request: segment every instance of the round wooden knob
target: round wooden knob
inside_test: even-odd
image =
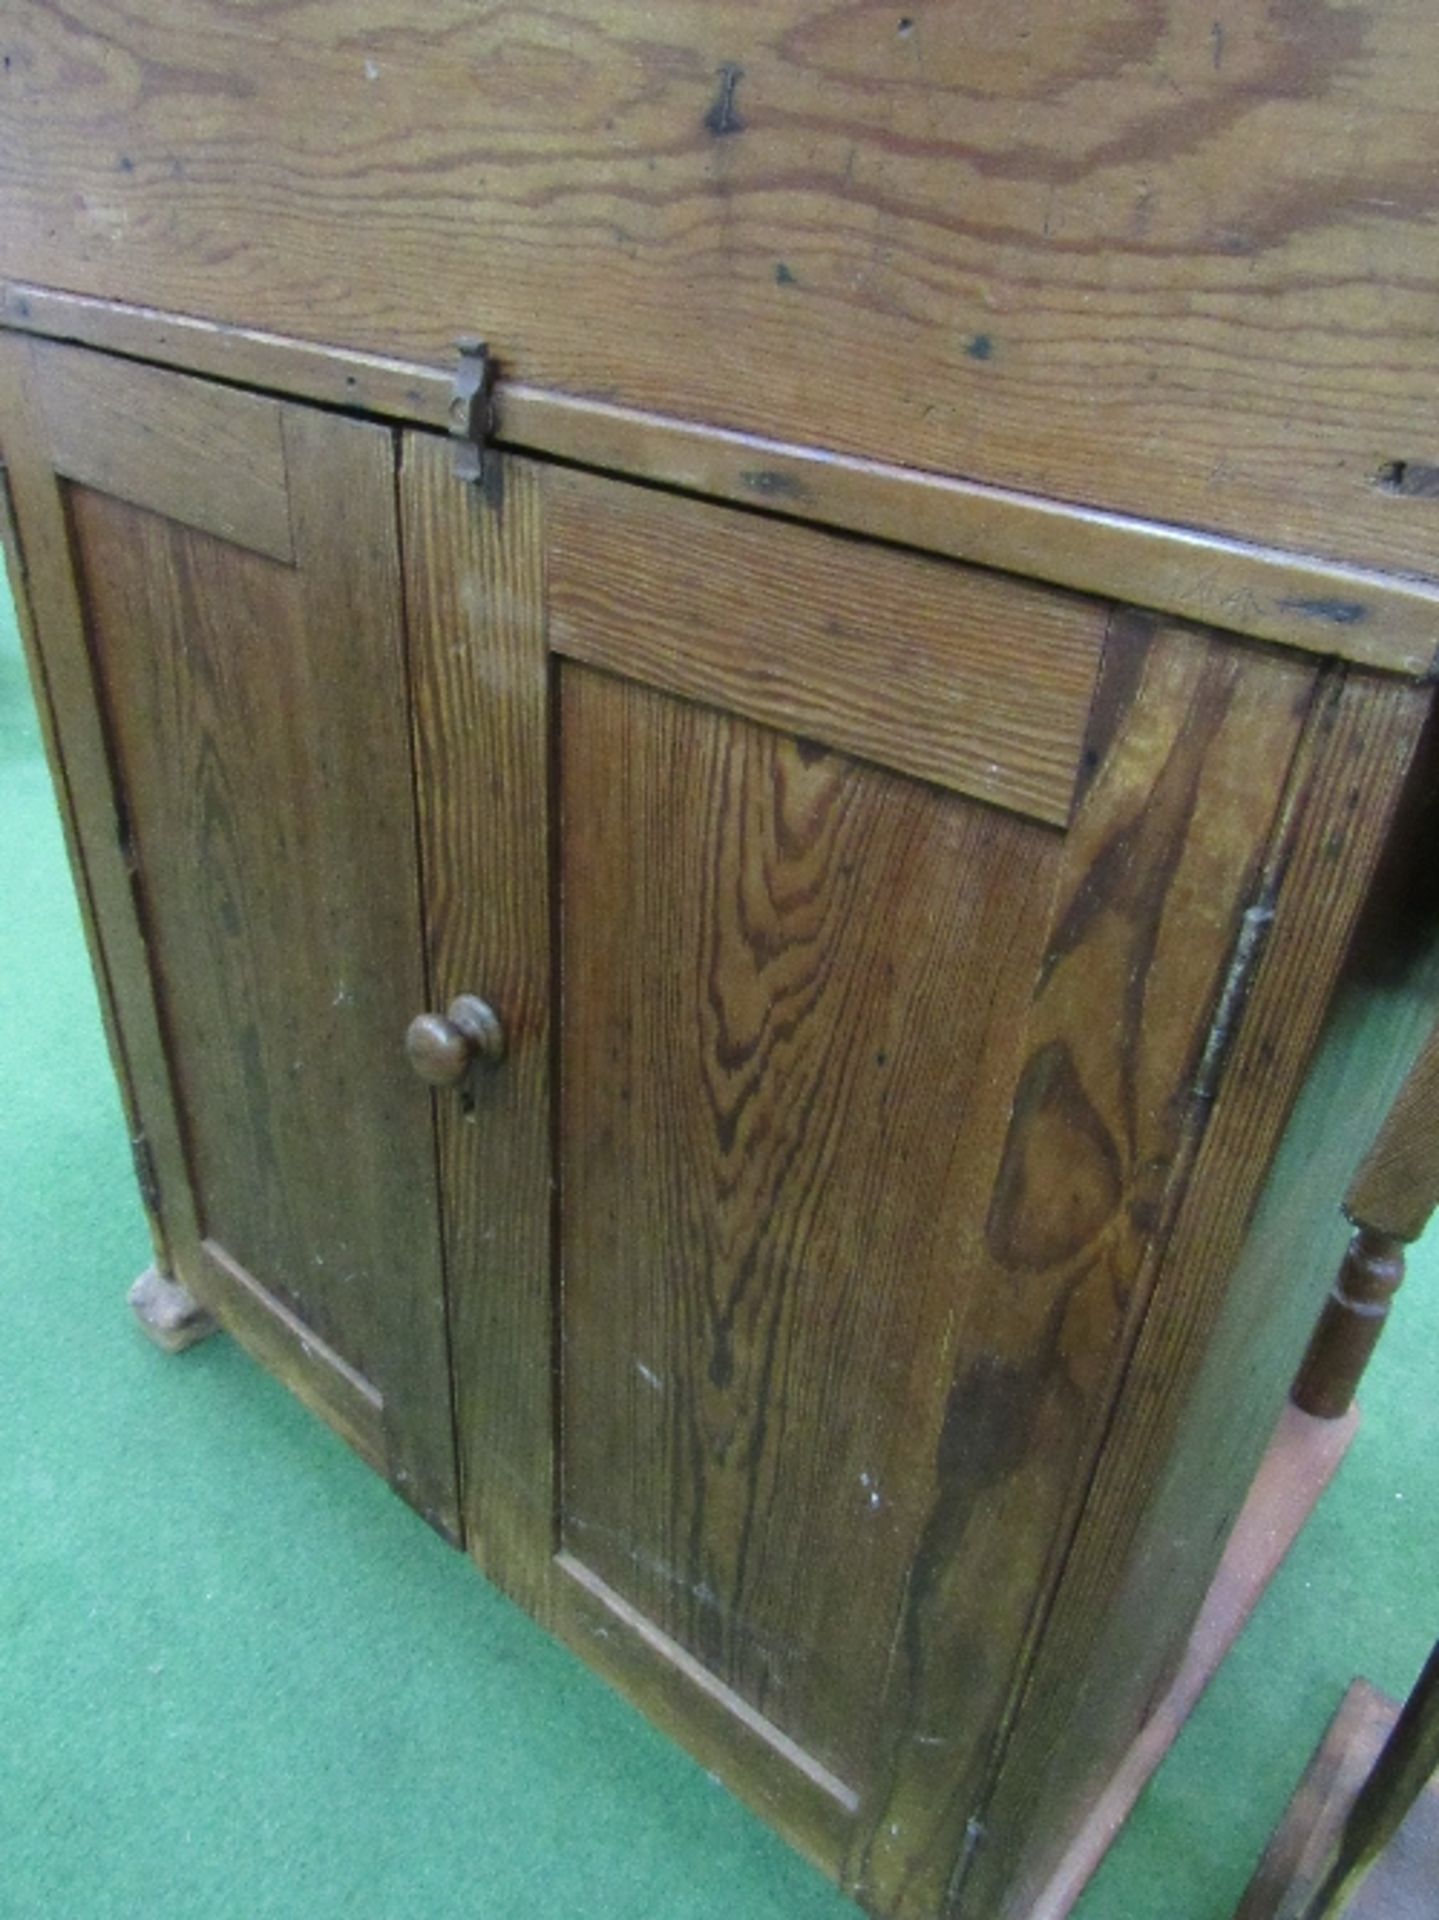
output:
[[[452,1002],[446,1016],[426,1012],[415,1017],[407,1029],[405,1041],[407,1054],[418,1076],[435,1087],[455,1087],[461,1084],[475,1062],[496,1066],[505,1056],[504,1031],[494,1008],[476,995],[461,995]]]

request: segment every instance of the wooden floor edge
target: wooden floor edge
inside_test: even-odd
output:
[[[1360,1421],[1357,1406],[1339,1420],[1321,1420],[1288,1404],[1229,1540],[1177,1675],[1091,1809],[1025,1920],[1066,1920],[1148,1784],[1171,1749],[1186,1720],[1247,1623],[1349,1449]]]
[[[1423,680],[1439,673],[1439,585],[928,471],[900,467],[504,380],[501,360],[495,437],[506,446],[907,547],[1107,599],[1118,600],[1242,635]],[[452,375],[439,368],[13,281],[0,290],[0,326],[436,430],[447,428]]]

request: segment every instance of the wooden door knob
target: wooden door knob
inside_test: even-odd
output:
[[[497,1014],[487,1002],[475,995],[460,995],[451,1004],[446,1015],[425,1012],[413,1018],[406,1032],[405,1045],[411,1064],[422,1079],[435,1087],[455,1087],[461,1084],[474,1064],[498,1065],[505,1054],[504,1030]]]

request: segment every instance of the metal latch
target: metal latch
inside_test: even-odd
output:
[[[456,342],[460,358],[454,379],[448,411],[449,432],[455,443],[455,476],[461,480],[476,484],[483,480],[485,448],[494,428],[493,389],[493,365],[485,342],[466,336]]]

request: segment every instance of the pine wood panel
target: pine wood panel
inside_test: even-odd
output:
[[[1434,673],[1437,587],[1414,576],[1381,573],[1323,558],[987,484],[694,422],[514,381],[501,369],[494,391],[497,439],[501,444],[860,534],[1291,646],[1417,676]],[[0,325],[289,394],[444,430],[448,423],[452,376],[443,369],[18,282],[0,283]]]
[[[974,1836],[970,1827],[991,1750],[1057,1568],[1056,1547],[1089,1479],[1144,1296],[1152,1251],[1188,1172],[1195,1132],[1194,1089],[1208,1074],[1208,1042],[1311,693],[1313,674],[1300,662],[1120,615],[1110,634],[1088,742],[1093,771],[1071,827],[1023,1032],[1002,1154],[987,1171],[982,1227],[945,1358],[947,1395],[926,1468],[922,1528],[899,1622],[881,1722],[870,1735],[884,1762],[849,1860],[848,1881],[866,1903],[909,1920],[932,1920]],[[980,1725],[987,1740],[967,1747],[965,1732]]]
[[[65,818],[73,823],[75,875],[89,909],[86,918],[121,1083],[133,1139],[142,1140],[160,1195],[150,1219],[159,1265],[169,1271],[174,1243],[197,1244],[198,1234],[144,931],[127,850],[127,826],[116,785],[97,694],[63,489],[47,454],[45,429],[35,389],[35,361],[46,349],[13,337],[0,337],[0,442],[20,541],[27,603],[35,625],[29,657],[38,700],[53,730],[52,769]]]
[[[37,387],[50,456],[57,471],[68,478],[252,550],[287,562],[294,557],[280,407],[276,401],[82,351],[51,345],[36,357]]]
[[[448,429],[452,376],[443,369],[279,335],[121,301],[102,300],[13,281],[0,286],[0,320],[8,327],[251,388],[429,427],[442,432]]]
[[[1105,620],[1104,606],[947,564],[588,475],[557,469],[546,473],[546,547],[550,643],[558,652],[1055,823],[1068,820]]]
[[[874,1761],[873,1730],[943,1395],[946,1332],[967,1297],[985,1194],[999,1147],[1018,1031],[1039,957],[1061,841],[1041,828],[639,687],[567,665],[561,675],[563,1018],[560,1151],[564,1414],[563,1531],[567,1551],[846,1784],[862,1791]]]
[[[443,1010],[458,993],[479,993],[493,1004],[505,1026],[507,1055],[499,1068],[470,1080],[468,1109],[455,1090],[435,1094],[466,1531],[471,1553],[514,1597],[535,1610],[547,1586],[555,1541],[551,1387],[554,1336],[551,1232],[549,715],[550,665],[545,647],[541,477],[524,462],[492,455],[487,489],[460,484],[447,443],[416,433],[405,437],[400,492],[431,1005]]]
[[[423,361],[442,359],[456,333],[481,329],[526,381],[1248,537],[1433,574],[1437,235],[1430,216],[1438,22],[1426,0],[1317,6],[1229,0],[1224,8],[1033,0],[1020,7],[719,1],[583,0],[482,9],[444,0],[419,13],[375,0],[298,0],[280,14],[203,0],[137,10],[116,0],[18,0],[7,16],[0,94],[1,264],[9,275]]]
[[[970,480],[690,422],[502,380],[496,388],[497,434],[502,442],[738,504],[794,517],[1309,651],[1425,678],[1436,671],[1436,589],[1419,577],[1381,573],[1255,543]],[[68,325],[69,301],[36,302],[38,318]]]
[[[332,1348],[383,1402],[386,1464],[397,1488],[445,1529],[457,1524],[431,1119],[425,1094],[403,1059],[404,1023],[424,1002],[389,434],[294,408],[283,419],[297,562],[293,568],[83,487],[70,492],[76,550],[177,1093],[202,1237],[257,1284],[247,1311],[266,1293],[317,1336],[313,1367]],[[175,1248],[182,1278],[208,1299],[199,1247]],[[327,1382],[312,1396],[331,1414],[336,1402]],[[215,1303],[243,1338],[248,1324]]]
[[[1427,690],[1335,675],[1317,704],[1296,768],[1271,866],[1273,921],[1245,1001],[1234,1007],[1223,1086],[1159,1267],[1135,1351],[992,1796],[977,1812],[984,1836],[955,1909],[966,1920],[1023,1914],[1171,1673],[1272,1429],[1348,1232],[1337,1205],[1350,1171],[1429,1023],[1439,987],[1439,925],[1396,943],[1396,930],[1413,915],[1398,886],[1357,940],[1356,932],[1432,702]],[[1434,890],[1421,866],[1407,876],[1429,900]],[[1331,1008],[1353,940],[1348,987]]]
[[[50,676],[42,651],[32,593],[32,576],[21,544],[7,468],[0,466],[0,528],[10,592],[35,697],[36,715],[57,802],[69,865],[95,981],[103,1028],[132,1147],[145,1138],[134,1073],[120,1028],[114,989],[97,920],[95,895],[86,865],[76,804],[61,744],[59,725],[50,694]],[[169,1271],[169,1258],[163,1223],[153,1194],[146,1192],[140,1196],[159,1271]],[[0,346],[0,449],[5,444],[7,424],[15,424],[5,399],[11,372]],[[48,469],[38,476],[55,485]],[[79,639],[78,606],[76,610],[76,634]]]
[[[373,1385],[330,1346],[282,1298],[263,1286],[216,1241],[207,1239],[200,1244],[199,1261],[205,1299],[212,1304],[216,1316],[268,1370],[309,1403],[377,1472],[387,1476],[391,1466],[383,1397]]]

